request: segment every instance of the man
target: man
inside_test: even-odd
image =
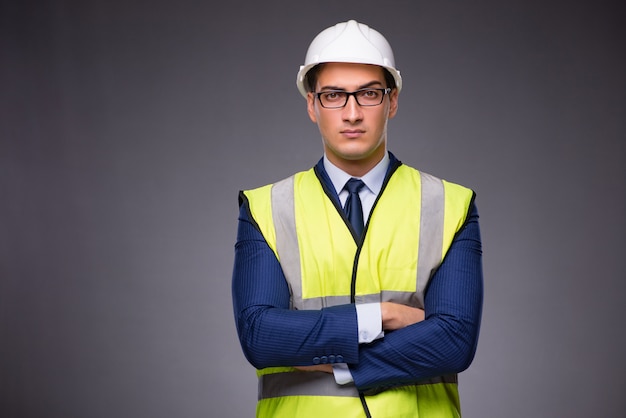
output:
[[[315,167],[271,185],[240,193],[240,210],[233,279],[233,300],[236,325],[245,357],[258,369],[259,381],[258,417],[460,417],[456,374],[469,366],[476,350],[482,303],[481,244],[473,191],[403,165],[387,148],[387,121],[396,115],[402,80],[389,45],[380,33],[352,19],[322,31],[311,44],[297,78],[298,89],[306,99],[308,116],[318,126],[323,142],[324,155]]]

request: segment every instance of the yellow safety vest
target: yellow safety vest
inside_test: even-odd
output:
[[[388,180],[371,211],[362,242],[356,242],[340,210],[325,193],[313,169],[298,173],[277,183],[245,192],[251,214],[268,244],[278,259],[292,291],[291,309],[316,309],[354,302],[359,303],[390,301],[423,308],[424,294],[433,273],[441,263],[455,235],[464,224],[473,195],[470,189],[437,178],[401,164]],[[259,370],[259,400],[256,416],[278,418],[363,417],[363,410],[357,389],[352,385],[341,386],[336,384],[332,375],[324,373],[298,372],[288,366]],[[373,418],[391,417],[395,418],[410,417],[444,418],[460,416],[460,410],[456,375],[436,377],[418,384],[389,389],[374,395],[364,397]]]

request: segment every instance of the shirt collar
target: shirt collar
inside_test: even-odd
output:
[[[388,154],[384,152],[384,155],[380,162],[362,177],[355,177],[361,179],[369,190],[376,195],[380,193],[390,161]],[[323,161],[324,167],[338,195],[341,192],[346,182],[353,177],[336,166],[328,160],[326,154],[324,154]]]

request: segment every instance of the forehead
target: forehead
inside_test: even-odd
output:
[[[325,63],[320,69],[317,76],[317,81],[318,87],[329,87],[356,88],[374,82],[378,82],[383,86],[385,81],[382,67],[375,65],[347,63]]]

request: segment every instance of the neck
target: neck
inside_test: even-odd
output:
[[[326,156],[331,163],[348,174],[354,177],[362,177],[375,167],[383,158],[386,152],[385,147],[381,147],[380,151],[378,151],[362,159],[353,159],[355,160],[341,158],[329,152],[326,153]]]

